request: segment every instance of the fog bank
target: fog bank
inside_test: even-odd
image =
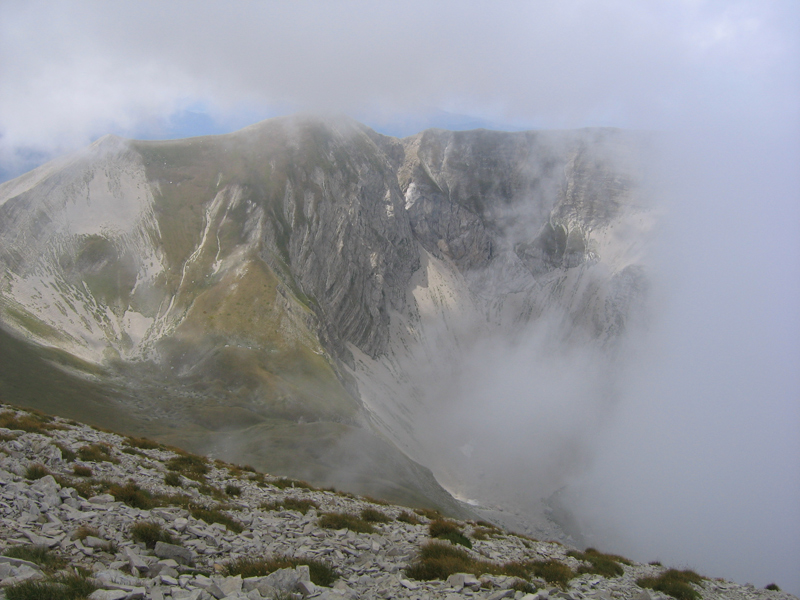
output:
[[[657,560],[763,587],[774,580],[784,589],[800,594],[800,409],[800,225],[798,141],[789,130],[724,129],[715,124],[687,135],[673,135],[665,140],[660,182],[666,211],[651,257],[654,286],[652,320],[643,343],[625,366],[620,403],[594,451],[591,470],[571,482],[572,504],[592,542],[641,560]]]

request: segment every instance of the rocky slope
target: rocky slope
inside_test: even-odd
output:
[[[667,569],[611,557],[616,572],[598,575],[590,552],[584,555],[558,543],[538,541],[481,523],[445,520],[465,534],[459,543],[472,545],[469,549],[440,539],[434,543],[463,553],[467,560],[433,576],[419,568],[421,552],[431,543],[431,533],[443,517],[330,490],[313,489],[302,482],[273,477],[217,460],[213,461],[148,441],[94,429],[79,423],[0,405],[0,598],[46,598],[53,589],[70,590],[91,600],[179,599],[186,600],[286,598],[352,599],[361,598],[534,600],[546,598],[659,600],[670,596],[637,584],[642,577],[658,577]],[[760,590],[717,579],[698,578],[698,583],[688,584],[689,597],[706,599],[789,600],[795,597],[778,591]],[[350,524],[330,521],[332,515],[350,515]],[[536,565],[550,565],[550,569],[535,574]],[[560,565],[562,578],[553,575],[553,565]],[[366,525],[372,532],[356,532]]]
[[[549,341],[529,362],[587,347],[598,357],[595,405],[612,402],[614,354],[624,333],[642,314],[648,286],[642,256],[654,213],[641,187],[642,137],[612,129],[527,133],[429,131],[401,140],[383,136],[351,120],[300,116],[266,121],[229,135],[160,142],[132,141],[106,136],[81,153],[48,164],[0,187],[0,347],[6,353],[0,367],[3,398],[47,410],[282,473],[414,503],[458,509],[445,490],[502,505],[507,499],[491,496],[509,486],[471,476],[484,467],[459,453],[449,416],[468,412],[457,391],[479,387],[462,376],[482,353],[503,354],[481,346],[491,339],[505,349],[543,333]],[[536,501],[559,488],[558,477],[531,471]],[[62,379],[57,395],[31,393],[46,384],[32,374],[45,369]],[[551,400],[546,390],[532,388],[525,401],[534,408]],[[574,440],[556,440],[550,453],[574,455]],[[492,394],[474,400],[488,407]],[[533,529],[546,534],[544,521]]]

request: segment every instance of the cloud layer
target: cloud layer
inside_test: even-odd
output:
[[[0,24],[0,131],[4,155],[19,147],[59,151],[111,130],[134,132],[200,101],[222,119],[243,107],[278,110],[300,109],[395,114],[430,106],[538,126],[610,125],[661,129],[690,121],[698,116],[735,120],[747,115],[789,112],[798,89],[798,8],[791,3],[714,3],[688,1],[667,3],[611,2],[508,3],[414,2],[395,3],[339,2],[244,2],[234,8],[222,2],[4,2]]]

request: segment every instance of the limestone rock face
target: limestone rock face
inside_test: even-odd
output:
[[[426,131],[402,140],[383,136],[350,119],[297,116],[266,121],[228,135],[155,142],[133,141],[107,136],[86,149],[0,186],[0,342],[10,358],[0,365],[0,377],[20,379],[18,403],[46,397],[47,410],[93,419],[194,449],[223,453],[228,459],[259,460],[261,467],[289,473],[303,465],[303,476],[339,485],[332,472],[348,482],[379,481],[405,499],[444,494],[426,468],[437,454],[415,434],[432,409],[419,374],[447,360],[457,362],[482,338],[520,333],[545,315],[560,314],[570,340],[614,346],[635,316],[642,313],[649,284],[641,256],[653,213],[639,186],[641,138],[611,129],[556,132]],[[53,394],[24,394],[32,382],[53,381]],[[351,461],[355,451],[368,448],[369,461]],[[337,459],[343,459],[355,472],[338,473]]]
[[[390,159],[375,139],[377,135],[351,122],[337,122],[333,127],[314,121],[297,123],[297,129],[288,131],[284,159],[290,166],[281,205],[287,226],[285,247],[292,276],[315,308],[327,342],[343,352],[345,343],[351,343],[374,357],[385,351],[388,340],[389,310],[403,311],[408,281],[419,266],[419,259],[409,219]],[[275,230],[276,237],[267,241],[265,251],[280,249],[280,232]]]

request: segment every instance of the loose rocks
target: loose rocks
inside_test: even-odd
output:
[[[49,582],[61,575],[80,573],[97,588],[87,596],[91,600],[259,600],[267,598],[454,600],[538,600],[562,598],[566,600],[666,600],[665,594],[637,586],[636,579],[665,572],[662,566],[631,563],[620,577],[607,578],[592,574],[577,575],[562,590],[540,579],[524,580],[503,575],[455,573],[443,580],[419,581],[406,574],[424,544],[430,541],[427,516],[417,515],[419,524],[395,520],[410,509],[377,504],[351,495],[308,489],[300,482],[289,482],[150,444],[143,448],[128,438],[55,418],[38,433],[0,429],[0,600],[6,600],[5,590],[30,580]],[[575,569],[584,564],[559,543],[539,542],[520,536],[470,523],[455,522],[467,535],[479,531],[466,554],[473,559],[500,563],[554,560]],[[692,587],[706,600],[798,600],[789,594],[707,579]],[[367,508],[384,513],[389,522],[372,522],[373,533],[357,533],[349,529],[323,529],[318,522],[323,513],[342,513],[356,518]],[[36,547],[55,562],[38,564],[41,558],[1,556]],[[183,475],[180,488],[165,484],[165,475],[172,469]],[[27,480],[31,465],[42,465],[48,474]],[[231,483],[241,492],[228,498],[222,490]],[[271,559],[271,572],[257,572],[257,566]],[[323,581],[325,567],[334,575]],[[239,565],[232,575],[226,567]],[[75,475],[90,470],[92,477]]]

